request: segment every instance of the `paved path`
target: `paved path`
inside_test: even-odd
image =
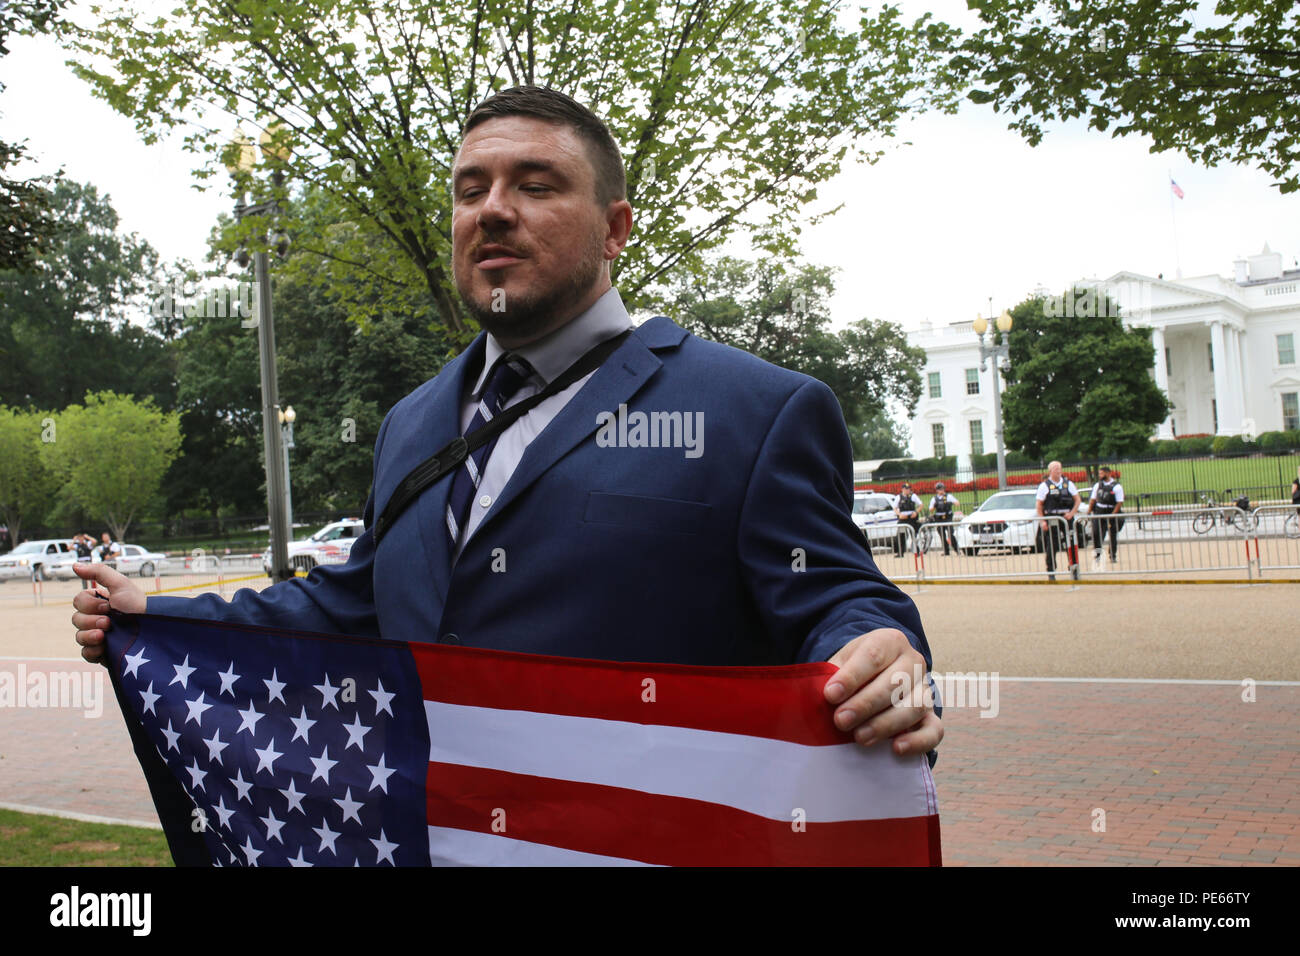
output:
[[[1226,680],[1228,684],[998,682],[997,717],[981,719],[978,707],[950,707],[936,775],[948,864],[1019,864],[1028,863],[1300,865],[1300,687],[1267,684],[1300,680],[1299,589],[1294,585],[1065,588],[1030,586],[932,586],[915,592],[940,671],[998,671],[1001,675]],[[7,709],[0,713],[0,802],[136,820],[156,819],[106,679],[103,716],[87,719],[82,709]],[[74,652],[68,619],[74,584],[39,608],[16,598],[0,601],[0,672],[98,673],[77,660],[38,660]],[[1254,703],[1242,701],[1241,679],[1258,681]],[[1106,832],[1092,830],[1096,809],[1105,811]]]

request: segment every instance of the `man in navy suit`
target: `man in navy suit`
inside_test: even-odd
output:
[[[363,513],[367,528],[344,566],[318,566],[309,576],[221,598],[150,597],[106,564],[77,570],[104,587],[74,598],[76,637],[87,660],[100,660],[108,609],[143,612],[586,658],[708,665],[759,665],[828,660],[840,666],[824,689],[837,724],[866,746],[889,738],[898,753],[932,751],[944,733],[922,680],[931,658],[914,603],[880,574],[852,518],[851,450],[839,405],[825,384],[731,348],[698,339],[662,316],[633,328],[608,272],[633,229],[621,157],[603,122],[567,96],[535,87],[498,92],[471,113],[453,169],[452,258],[460,296],[484,330],[461,355],[391,409],[377,434],[372,492]],[[423,491],[376,539],[375,524],[414,465],[543,390],[590,349],[629,332],[596,370],[538,404],[447,477]]]

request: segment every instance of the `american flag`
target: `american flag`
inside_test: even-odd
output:
[[[191,801],[214,865],[387,865],[936,865],[940,862],[939,821],[933,780],[924,755],[898,757],[885,744],[863,749],[833,727],[821,689],[835,668],[828,664],[749,668],[635,664],[546,657],[452,646],[315,634],[143,615],[120,622],[108,633],[110,661],[132,712]]]
[[[1184,192],[1180,186],[1170,177],[1170,183],[1172,191],[1180,200],[1184,198]]]

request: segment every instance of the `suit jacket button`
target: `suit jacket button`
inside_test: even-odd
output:
[[[450,633],[443,636],[442,641],[443,643],[451,645],[460,645],[461,641],[458,635],[454,633]]]

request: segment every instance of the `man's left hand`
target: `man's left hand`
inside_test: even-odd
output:
[[[840,668],[829,680],[824,690],[827,701],[836,706],[835,725],[843,731],[852,732],[857,743],[867,746],[890,737],[896,754],[923,753],[937,747],[944,734],[941,720],[934,712],[924,657],[912,647],[906,636],[898,629],[882,628],[862,634],[845,645],[828,660]]]

